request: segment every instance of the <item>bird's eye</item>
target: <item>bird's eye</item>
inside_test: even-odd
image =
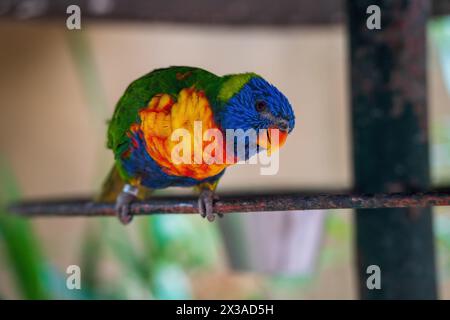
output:
[[[265,102],[261,100],[258,100],[256,103],[255,107],[258,112],[262,112],[266,110],[267,106]]]

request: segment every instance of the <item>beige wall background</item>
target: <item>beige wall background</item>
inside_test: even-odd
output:
[[[280,172],[274,176],[260,176],[258,166],[239,166],[230,169],[223,179],[219,190],[267,188],[346,188],[351,186],[351,147],[349,143],[349,116],[347,78],[347,57],[345,29],[341,27],[277,29],[227,28],[132,24],[93,24],[84,26],[83,33],[90,47],[100,79],[102,91],[97,93],[105,99],[105,109],[92,104],[81,83],[82,71],[77,67],[69,45],[75,31],[67,31],[64,26],[54,23],[14,23],[1,22],[0,27],[0,91],[1,101],[0,124],[0,152],[12,167],[25,197],[48,197],[95,193],[112,162],[112,153],[105,148],[106,121],[112,113],[115,103],[131,81],[155,68],[173,65],[189,65],[201,67],[218,74],[254,71],[271,81],[289,97],[297,115],[296,128],[281,153]],[[56,265],[64,266],[72,262],[77,253],[77,242],[86,220],[82,219],[36,219],[35,225]],[[352,260],[337,269],[323,273],[310,297],[341,298],[355,297],[351,266]],[[441,80],[435,54],[431,52],[429,60],[431,119],[436,122],[448,117],[449,99]],[[339,214],[350,218],[349,213],[342,210]]]

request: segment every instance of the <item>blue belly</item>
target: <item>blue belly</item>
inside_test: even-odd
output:
[[[223,174],[225,170],[214,176],[202,180],[198,180],[190,177],[173,176],[165,173],[159,165],[150,156],[146,150],[144,141],[137,134],[133,137],[137,143],[137,148],[133,148],[128,159],[120,159],[122,166],[131,177],[140,177],[141,185],[153,189],[161,189],[173,186],[184,187],[191,187],[206,182],[213,182],[218,180]]]

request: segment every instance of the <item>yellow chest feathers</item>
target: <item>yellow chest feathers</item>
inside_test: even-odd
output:
[[[132,126],[131,131],[140,130],[143,134],[148,154],[160,165],[167,174],[179,176],[191,177],[199,180],[216,175],[226,168],[230,164],[222,163],[208,163],[208,153],[202,151],[209,145],[216,143],[216,149],[223,148],[221,141],[204,141],[203,133],[210,129],[217,129],[209,102],[203,92],[191,88],[180,91],[177,102],[169,94],[160,94],[153,97],[146,108],[142,109],[139,114],[141,123]],[[198,134],[200,124],[202,132]],[[211,154],[214,155],[214,149]]]

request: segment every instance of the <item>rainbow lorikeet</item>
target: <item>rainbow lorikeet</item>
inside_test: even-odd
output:
[[[198,206],[200,214],[210,221],[214,220],[213,202],[216,198],[214,192],[218,182],[227,167],[239,160],[234,153],[234,145],[231,161],[208,161],[197,154],[189,155],[185,149],[182,154],[192,161],[174,161],[173,152],[179,142],[173,136],[175,132],[193,133],[196,123],[202,124],[202,130],[213,129],[225,135],[228,130],[253,130],[260,132],[270,128],[263,134],[258,134],[257,148],[253,148],[247,140],[244,145],[245,151],[243,158],[247,159],[260,151],[281,146],[294,127],[295,119],[291,105],[283,94],[259,75],[252,73],[233,74],[220,77],[202,69],[191,67],[171,67],[155,70],[132,82],[118,102],[108,128],[108,147],[113,150],[115,157],[115,164],[104,184],[100,199],[107,201],[115,201],[117,214],[121,222],[125,224],[131,222],[130,205],[133,200],[150,190],[166,188],[171,186],[196,187],[200,192]],[[214,136],[215,148],[210,154],[214,156],[224,151],[225,140]],[[199,141],[194,137],[193,142],[187,142],[186,147],[198,145],[205,149],[205,141]],[[278,141],[272,138],[274,130],[278,135]],[[228,152],[225,160],[231,160]]]

